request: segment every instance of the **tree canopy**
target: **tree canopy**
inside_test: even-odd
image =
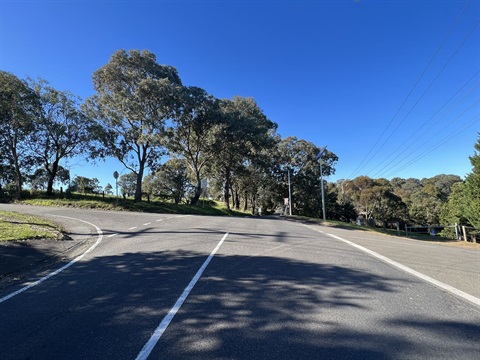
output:
[[[93,84],[97,94],[89,98],[86,103],[89,114],[97,120],[103,131],[98,134],[104,146],[99,150],[99,156],[115,156],[124,166],[137,176],[135,196],[135,201],[141,201],[142,189],[142,182],[146,168],[149,167],[154,170],[165,151],[166,139],[165,127],[166,121],[172,118],[178,105],[176,95],[182,84],[175,67],[157,64],[155,55],[146,50],[142,51],[134,50],[129,51],[119,50],[114,53],[107,64],[93,73]]]

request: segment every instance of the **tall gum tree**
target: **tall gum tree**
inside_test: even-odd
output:
[[[204,173],[205,166],[215,155],[213,147],[215,140],[213,133],[214,126],[217,126],[219,119],[219,101],[204,90],[198,87],[184,87],[180,93],[178,104],[181,104],[173,119],[174,126],[169,129],[169,138],[168,147],[171,152],[185,159],[195,181],[195,191],[190,202],[193,206],[197,203],[202,193],[202,177]]]
[[[60,160],[80,155],[86,152],[88,145],[91,141],[91,134],[95,125],[91,119],[80,109],[80,99],[67,91],[59,91],[53,88],[45,80],[41,80],[35,81],[30,81],[30,85],[38,95],[41,100],[43,116],[39,118],[36,123],[36,130],[38,137],[36,144],[37,149],[36,153],[38,163],[42,165],[48,176],[47,185],[47,195],[53,195],[53,185],[60,168]]]
[[[278,125],[268,119],[253,98],[246,98],[235,96],[233,100],[225,99],[220,101],[221,116],[222,120],[215,132],[215,148],[216,154],[212,166],[215,170],[217,174],[222,174],[224,179],[224,200],[228,209],[230,209],[230,202],[232,182],[232,177],[236,168],[241,167],[259,154],[265,149],[274,148],[275,144],[273,136]]]
[[[178,105],[176,94],[182,85],[179,75],[174,67],[158,64],[154,54],[146,50],[141,51],[135,50],[118,50],[113,54],[108,63],[93,73],[93,84],[97,94],[87,99],[85,106],[103,128],[97,137],[103,141],[103,146],[98,153],[92,155],[109,156],[114,156],[128,169],[136,175],[136,180],[135,202],[141,201],[142,193],[142,180],[147,166],[153,170],[158,164],[161,157],[165,153],[166,133],[165,126],[167,121],[172,118]]]
[[[41,104],[38,96],[28,85],[25,81],[22,81],[12,74],[4,71],[0,71],[0,148],[2,155],[0,161],[3,165],[14,169],[13,173],[15,178],[16,192],[17,200],[21,197],[22,191],[24,172],[29,170],[34,164],[34,158],[30,146],[36,141],[35,136],[34,126],[36,119],[41,118]]]

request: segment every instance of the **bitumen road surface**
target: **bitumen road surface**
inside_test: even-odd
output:
[[[55,220],[71,230],[72,241],[82,243],[66,259],[63,252],[58,260],[19,280],[13,279],[0,289],[0,359],[330,359],[480,359],[480,251],[373,234],[297,223],[276,218],[237,218],[94,211],[12,205],[0,205],[0,210],[13,210],[36,214]]]

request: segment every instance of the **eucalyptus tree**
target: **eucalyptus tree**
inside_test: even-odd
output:
[[[37,161],[44,168],[47,178],[46,195],[53,195],[53,184],[61,168],[60,165],[60,160],[74,157],[86,153],[87,149],[92,142],[92,138],[91,134],[95,132],[95,124],[91,118],[87,116],[85,112],[80,109],[80,98],[67,91],[59,91],[50,86],[47,81],[41,79],[37,81],[30,80],[30,85],[35,91],[39,97],[42,105],[42,116],[37,119],[35,126],[35,130],[38,138],[35,144]]]
[[[474,146],[475,150],[474,155],[469,158],[472,165],[472,172],[467,175],[464,182],[458,182],[453,185],[453,189],[448,199],[448,202],[443,206],[441,214],[441,219],[444,225],[452,225],[457,222],[460,225],[470,225],[480,230],[480,133],[479,138]]]
[[[104,156],[114,156],[128,169],[136,175],[135,201],[141,201],[143,176],[147,167],[154,170],[165,151],[166,139],[166,122],[174,116],[177,106],[177,93],[182,84],[176,69],[171,66],[161,65],[156,62],[156,55],[146,50],[141,51],[135,50],[118,50],[111,57],[108,63],[93,73],[93,84],[97,93],[87,100],[86,107],[102,127],[103,131],[99,137],[104,143],[97,155]]]
[[[101,191],[100,181],[96,178],[89,178],[81,176],[77,176],[72,180],[70,189],[71,191],[80,192],[85,194],[92,193],[97,193]]]
[[[149,173],[144,180],[144,188],[148,196],[155,196],[169,199],[173,199],[176,204],[179,204],[187,195],[191,191],[192,187],[187,175],[187,168],[185,159],[171,158],[165,163],[154,173]]]
[[[28,180],[32,189],[37,189],[46,190],[48,187],[50,179],[50,174],[45,170],[46,169],[42,167],[37,169],[34,173],[28,176]],[[65,185],[69,184],[70,178],[70,172],[66,169],[59,165],[57,169],[56,180]]]
[[[0,71],[0,149],[2,154],[0,161],[3,167],[9,167],[13,169],[16,188],[16,197],[20,199],[22,191],[24,173],[34,166],[34,158],[29,146],[36,141],[35,124],[36,119],[41,118],[41,104],[38,95],[30,88],[26,82],[19,79],[14,75],[4,71]]]
[[[465,215],[472,225],[478,229],[480,229],[480,135],[478,139],[474,146],[476,151],[473,156],[469,157],[470,161],[472,165],[472,172],[468,174],[465,181],[466,191],[466,195],[469,200]]]
[[[315,216],[319,213],[321,206],[320,170],[317,155],[320,151],[320,148],[308,141],[294,137],[287,137],[278,142],[276,157],[276,171],[278,182],[283,185],[281,191],[285,198],[288,194],[288,177],[290,177],[290,185],[292,196],[292,210],[298,214]],[[335,170],[334,166],[338,160],[337,155],[326,149],[321,156],[323,177],[326,177],[334,174]]]
[[[194,193],[190,203],[194,206],[198,201],[202,192],[202,177],[204,176],[205,166],[214,157],[216,153],[214,149],[215,137],[213,136],[214,128],[218,126],[219,118],[219,100],[209,94],[204,90],[198,87],[184,87],[179,93],[179,107],[175,115],[172,120],[173,126],[169,129],[168,146],[170,152],[185,159],[196,184]]]
[[[215,131],[215,143],[214,147],[217,154],[212,162],[211,167],[217,174],[221,174],[224,180],[224,200],[228,209],[230,209],[230,201],[232,182],[232,177],[236,169],[243,166],[260,154],[265,149],[274,148],[274,134],[278,125],[268,119],[253,98],[243,98],[236,95],[232,100],[226,99],[220,100],[221,118],[220,124]]]
[[[134,172],[130,172],[122,175],[120,177],[117,184],[123,197],[125,198],[134,194],[136,190],[137,186],[136,184],[137,180],[137,176]]]

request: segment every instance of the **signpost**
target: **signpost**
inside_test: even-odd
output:
[[[115,178],[116,192],[116,206],[118,206],[118,181],[117,181],[119,177],[119,173],[116,171],[114,171],[113,176]]]

